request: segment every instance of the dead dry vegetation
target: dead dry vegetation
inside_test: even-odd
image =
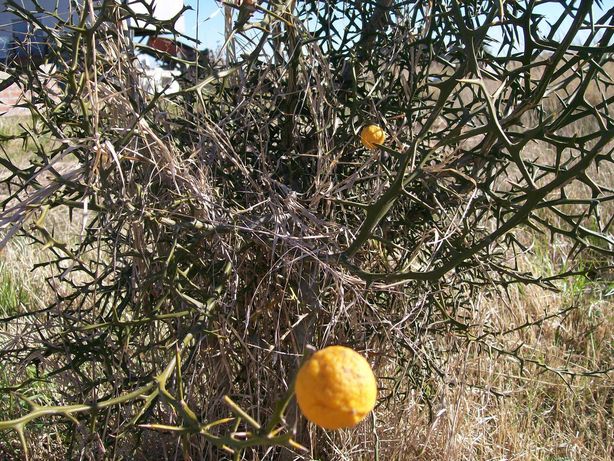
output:
[[[47,97],[47,79],[34,64],[17,69],[16,78],[37,96],[22,144],[20,128],[4,128],[0,222],[4,247],[0,256],[0,459],[103,459],[534,460],[612,460],[614,283],[612,272],[614,207],[610,59],[614,12],[599,11],[591,2],[560,2],[571,26],[536,27],[535,2],[378,2],[266,2],[244,24],[229,22],[226,61],[193,70],[179,94],[149,94],[138,85],[141,76],[121,20],[135,13],[113,2],[81,11],[81,26],[45,31],[54,44],[59,94]],[[371,418],[354,429],[330,432],[307,423],[293,402],[284,408],[297,369],[308,350],[336,343],[350,346],[367,356],[378,376],[379,402]],[[498,25],[508,46],[517,32],[537,33],[532,44],[495,51],[484,43],[487,28]],[[386,145],[373,152],[360,147],[357,134],[365,123],[378,123],[389,135]],[[572,40],[580,28],[589,32],[581,47]],[[153,21],[160,29],[173,32],[170,22]]]
[[[438,367],[442,374],[390,401],[383,401],[377,408],[373,418],[364,423],[365,436],[346,430],[329,442],[337,448],[330,458],[346,460],[373,459],[373,450],[378,450],[382,459],[417,460],[610,460],[614,454],[613,439],[614,389],[610,376],[580,376],[558,375],[557,370],[574,370],[581,372],[611,369],[614,365],[614,346],[611,333],[614,327],[614,282],[610,281],[591,281],[579,276],[566,279],[557,284],[558,292],[533,286],[516,286],[507,291],[488,286],[474,295],[469,308],[472,320],[470,335],[474,338],[487,331],[498,330],[491,349],[482,344],[451,336],[434,338],[437,350],[446,351],[439,359]],[[41,261],[41,255],[24,239],[13,239],[0,255],[1,284],[0,301],[3,317],[43,309],[54,301],[57,293],[46,284],[40,270],[33,273],[30,268]],[[522,230],[517,235],[533,249],[521,259],[526,271],[548,275],[556,273],[564,263],[566,251],[563,244],[553,244],[532,230]],[[28,435],[32,459],[63,460],[67,455],[64,425],[54,421],[34,426]],[[25,317],[23,322],[14,321],[0,333],[2,345],[27,343],[38,327],[44,326],[44,318]],[[405,364],[392,357],[382,361],[376,372],[383,392],[391,390],[387,377]],[[5,385],[33,375],[32,365],[15,369],[1,367],[0,380]],[[175,437],[144,437],[142,444],[151,452],[164,452],[175,443]],[[62,398],[55,385],[42,383],[35,387],[39,402],[55,403]],[[100,454],[87,431],[78,426],[76,441],[83,453]],[[500,352],[520,348],[526,357],[549,366],[551,371],[531,363],[520,364],[516,359]],[[17,439],[2,437],[0,443],[4,459],[11,459],[18,450]],[[513,330],[524,324],[547,316],[551,318],[528,328]],[[79,228],[62,229],[61,234],[71,233],[77,240]],[[314,439],[331,436],[322,431],[314,431]],[[10,405],[5,394],[2,405]]]

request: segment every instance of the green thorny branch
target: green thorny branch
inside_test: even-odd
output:
[[[164,370],[148,383],[132,391],[110,399],[89,403],[60,406],[40,406],[27,397],[18,394],[31,408],[30,412],[22,416],[10,420],[0,421],[0,431],[13,429],[17,432],[27,460],[28,452],[25,431],[27,424],[43,417],[58,416],[70,419],[78,426],[79,422],[73,415],[81,413],[94,413],[112,407],[140,400],[144,402],[140,410],[123,430],[124,432],[134,425],[148,429],[173,432],[179,435],[199,434],[216,446],[232,454],[240,454],[244,449],[257,446],[284,446],[290,449],[306,451],[305,447],[294,441],[290,433],[282,433],[285,428],[284,414],[293,395],[292,386],[278,404],[267,425],[263,426],[250,416],[228,396],[224,396],[224,401],[236,416],[222,419],[208,423],[201,423],[183,398],[184,393],[181,375],[181,363],[182,357],[195,341],[193,334],[188,333],[181,342],[181,347],[177,346],[176,353]],[[179,427],[160,424],[138,424],[139,419],[159,400],[172,407],[183,422]],[[233,423],[238,428],[242,420],[254,429],[254,432],[232,432],[227,436],[214,435],[210,429],[223,424]],[[167,385],[172,376],[174,371],[178,390],[178,397],[167,390]]]
[[[597,46],[584,48],[592,53],[591,57],[579,64],[586,75],[577,89],[565,104],[565,110],[554,119],[544,119],[538,127],[521,136],[515,133],[516,141],[512,143],[503,129],[519,124],[521,116],[527,111],[535,108],[544,96],[557,72],[557,67],[574,40],[593,4],[592,0],[583,0],[578,8],[574,20],[562,41],[545,63],[545,70],[537,88],[507,116],[499,118],[493,98],[489,95],[486,83],[478,64],[477,50],[482,46],[488,31],[497,16],[504,17],[503,2],[497,8],[493,8],[481,26],[474,29],[467,28],[459,2],[453,1],[450,7],[453,19],[465,46],[465,58],[452,75],[437,85],[440,91],[431,113],[410,145],[401,153],[394,152],[401,160],[390,186],[374,203],[366,206],[366,216],[355,237],[344,251],[339,254],[340,262],[354,274],[369,282],[397,283],[412,280],[426,281],[439,279],[449,272],[492,244],[511,230],[526,222],[536,209],[548,206],[543,204],[544,199],[575,179],[587,180],[585,172],[601,156],[608,159],[612,156],[604,152],[614,136],[611,119],[607,123],[594,108],[592,112],[599,121],[602,129],[596,135],[596,144],[589,150],[583,149],[581,142],[570,144],[583,153],[576,164],[564,170],[548,184],[537,189],[527,170],[526,162],[518,154],[531,138],[537,134],[552,134],[572,116],[575,107],[588,106],[584,94],[589,84],[599,72],[603,72],[602,66],[612,51],[612,39],[614,31],[610,26],[602,35]],[[375,238],[375,231],[397,202],[407,196],[406,187],[429,174],[426,167],[430,165],[430,169],[444,147],[453,145],[469,137],[484,134],[493,139],[497,136],[508,150],[527,181],[529,187],[524,196],[515,198],[515,202],[525,201],[522,207],[514,207],[507,219],[494,231],[469,247],[458,249],[436,268],[428,271],[407,271],[392,273],[374,273],[363,270],[351,262],[351,258],[371,239]],[[489,120],[482,126],[463,133],[452,133],[427,150],[421,161],[417,165],[413,165],[419,147],[448,103],[450,97],[462,84],[475,85],[481,89],[485,97]],[[614,256],[614,241],[610,235],[586,230],[577,224],[574,232],[566,232],[560,229],[553,229],[561,234],[576,237],[581,245]],[[602,240],[605,246],[595,247],[582,238],[582,233]],[[530,8],[525,11],[523,18],[528,18],[531,12]],[[563,214],[555,208],[551,207],[556,214]],[[600,193],[602,189],[593,185],[596,190]],[[411,164],[414,170],[408,172]],[[614,21],[612,14],[609,20]]]

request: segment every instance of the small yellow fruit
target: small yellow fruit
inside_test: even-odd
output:
[[[361,141],[364,146],[370,149],[376,149],[377,145],[383,144],[386,138],[386,135],[382,128],[377,125],[366,125],[361,131]]]
[[[296,397],[300,410],[308,420],[326,429],[334,429],[345,428],[354,426],[364,419],[375,406],[377,393],[377,386],[376,379],[370,366],[366,359],[352,349],[342,346],[329,346],[313,354],[303,365],[299,371],[296,379],[295,390]]]

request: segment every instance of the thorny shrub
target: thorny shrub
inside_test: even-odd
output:
[[[567,379],[578,374],[598,374],[607,371],[549,367],[548,362],[502,347],[498,328],[473,329],[469,301],[487,288],[500,297],[511,284],[536,284],[554,289],[558,280],[568,276],[605,277],[614,251],[612,225],[612,88],[607,65],[612,50],[613,14],[592,1],[446,0],[432,2],[380,0],[324,2],[283,0],[226,4],[226,44],[207,58],[160,56],[184,71],[179,92],[146,92],[136,55],[143,46],[133,42],[125,23],[131,17],[182,39],[171,22],[134,14],[131,6],[108,1],[71,2],[74,13],[51,29],[18,2],[6,2],[48,42],[48,61],[11,61],[8,81],[27,90],[32,121],[19,134],[2,137],[3,146],[18,136],[34,150],[26,167],[3,151],[2,244],[18,236],[40,249],[41,261],[30,268],[44,277],[53,294],[47,305],[23,304],[2,318],[2,369],[12,371],[0,390],[2,450],[17,456],[21,449],[6,434],[19,435],[25,449],[33,423],[55,423],[65,455],[140,460],[154,452],[197,457],[274,458],[287,448],[301,452],[296,440],[327,459],[335,458],[337,438],[310,427],[289,402],[294,376],[308,345],[346,344],[366,354],[380,378],[380,410],[400,405],[413,389],[428,403],[431,379],[447,380],[441,369],[450,351],[438,349],[437,336],[456,335],[457,347],[475,343],[485,351],[513,357],[521,368],[530,361]],[[533,250],[516,231],[531,228],[567,249],[560,272],[547,275],[525,272],[514,257]],[[388,138],[378,150],[367,150],[360,144],[360,129],[367,124],[381,125]],[[373,420],[355,429],[358,457],[378,436]],[[73,236],[57,230],[53,215],[66,212],[77,228]],[[535,326],[559,313],[547,312],[509,329]],[[380,440],[380,454],[392,449]],[[45,400],[37,389],[46,382]]]

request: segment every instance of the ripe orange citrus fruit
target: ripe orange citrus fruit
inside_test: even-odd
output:
[[[313,354],[303,365],[299,371],[296,379],[295,390],[296,397],[300,410],[308,420],[326,429],[334,429],[345,428],[354,426],[364,419],[373,408],[376,402],[377,388],[376,379],[370,366],[366,359],[352,349],[342,346],[329,346]]]
[[[386,138],[386,134],[380,126],[376,125],[366,125],[361,131],[360,135],[362,144],[366,147],[373,150],[379,145],[383,144]]]

